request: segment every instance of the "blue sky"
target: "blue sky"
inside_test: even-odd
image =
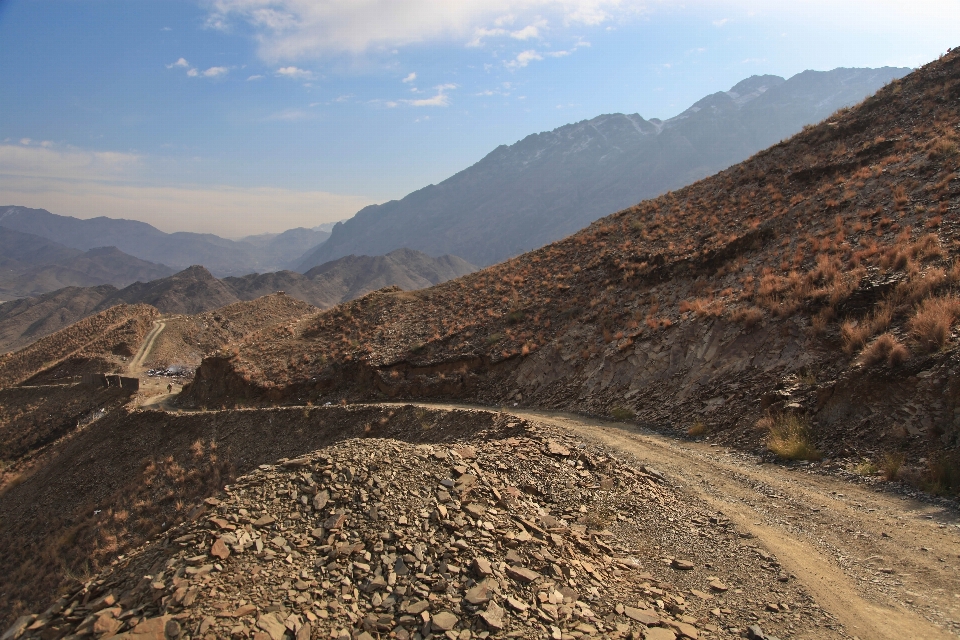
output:
[[[343,219],[364,205],[398,197],[464,169],[500,144],[512,144],[526,135],[609,112],[636,112],[645,117],[670,118],[706,94],[726,89],[749,75],[771,73],[787,77],[806,69],[864,66],[919,66],[960,43],[960,0],[922,2],[862,1],[826,2],[557,0],[0,0],[0,204],[22,204],[80,217],[103,215],[141,219],[166,230],[208,231],[231,237]]]

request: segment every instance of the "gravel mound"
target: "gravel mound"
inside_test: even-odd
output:
[[[95,637],[142,638],[376,638],[577,638],[581,637],[694,638],[763,633],[756,624],[789,638],[794,629],[833,624],[764,550],[754,547],[724,519],[696,505],[657,471],[541,425],[512,421],[454,444],[413,444],[389,439],[350,439],[301,457],[261,466],[197,508],[191,521],[172,529],[59,600],[42,615],[21,618],[8,633],[11,638]]]

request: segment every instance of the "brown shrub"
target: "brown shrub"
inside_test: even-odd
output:
[[[843,349],[845,353],[851,354],[861,348],[874,335],[888,327],[893,317],[893,307],[885,302],[870,315],[858,321],[846,321],[841,327],[841,336],[843,340]]]
[[[945,345],[950,335],[951,327],[960,315],[960,299],[952,296],[925,299],[918,308],[915,314],[908,322],[908,326],[912,334],[922,348],[928,351],[935,351]]]
[[[756,307],[741,307],[734,310],[729,314],[732,321],[741,323],[747,328],[751,328],[761,321],[764,315],[763,311]]]
[[[884,362],[891,366],[898,366],[909,358],[909,352],[905,346],[891,333],[884,333],[872,342],[861,354],[860,359],[863,364],[867,366],[872,366]]]

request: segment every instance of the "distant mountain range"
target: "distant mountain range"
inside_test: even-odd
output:
[[[102,247],[84,251],[72,248],[36,235],[0,227],[0,300],[38,295],[66,287],[87,287],[107,284],[122,287],[139,280],[147,281],[171,275],[176,271],[165,265],[148,262],[123,253],[115,247]]]
[[[149,304],[164,314],[198,314],[241,301],[251,300],[282,290],[290,296],[324,309],[392,284],[405,289],[419,289],[473,272],[477,268],[454,256],[433,258],[417,251],[402,249],[383,256],[349,256],[318,267],[305,274],[286,271],[217,279],[203,266],[193,266],[175,274],[148,282],[136,282],[122,289],[109,285],[86,287],[72,286],[38,296],[0,303],[0,353],[20,348],[78,321],[119,304]],[[101,250],[94,250],[80,255],[82,257]]]
[[[400,247],[410,247],[431,255],[454,254],[482,267],[567,236],[600,217],[641,201],[692,183],[736,163],[826,117],[842,107],[854,104],[911,70],[905,68],[837,69],[827,72],[806,71],[787,79],[770,75],[750,77],[726,91],[707,96],[677,116],[666,121],[646,120],[639,115],[610,114],[527,137],[513,145],[498,147],[479,162],[444,181],[413,192],[401,200],[366,207],[350,219],[334,226],[331,237],[295,265],[303,273],[315,265],[351,254],[381,255]]]
[[[200,263],[219,277],[285,269],[300,260],[305,253],[327,239],[330,233],[320,228],[296,228],[277,234],[266,234],[231,240],[214,235],[184,232],[166,233],[148,224],[139,221],[101,217],[84,219],[54,214],[42,209],[34,209],[18,206],[1,206],[0,211],[0,227],[45,238],[66,247],[83,251],[110,246],[142,260],[169,266],[176,270]]]

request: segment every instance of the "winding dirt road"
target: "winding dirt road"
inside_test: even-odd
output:
[[[165,328],[166,324],[159,320],[154,322],[154,326],[144,339],[138,351],[128,366],[128,371],[138,373],[143,367],[143,363],[152,350],[156,340]]]
[[[504,412],[551,424],[631,455],[666,476],[669,481],[683,487],[692,500],[701,500],[734,521],[741,531],[751,535],[777,557],[782,567],[799,580],[824,609],[836,617],[853,637],[896,640],[951,638],[960,634],[960,519],[956,512],[800,468],[758,463],[752,456],[703,443],[677,441],[624,424],[606,422],[578,415],[512,408]],[[465,405],[423,404],[437,408],[479,408]]]

